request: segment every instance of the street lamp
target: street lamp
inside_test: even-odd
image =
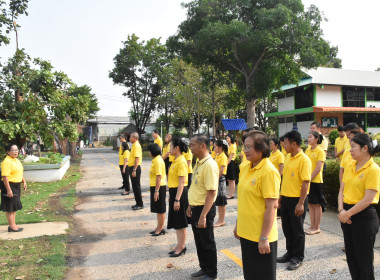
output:
[[[161,121],[161,140],[162,138],[162,127],[163,121]]]

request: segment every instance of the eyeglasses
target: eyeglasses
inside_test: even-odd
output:
[[[13,149],[9,151],[13,152],[18,152],[20,150],[16,149]]]
[[[243,147],[245,151],[249,151],[253,149],[253,146],[245,145]]]

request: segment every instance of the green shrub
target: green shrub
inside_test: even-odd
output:
[[[339,133],[338,130],[335,129],[331,131],[328,137],[329,139],[329,143],[333,145],[335,144],[336,137],[337,138],[339,137]]]
[[[113,142],[111,137],[107,137],[103,144],[105,146],[113,146]]]
[[[339,183],[339,175],[340,167],[337,161],[335,160],[328,160],[326,161],[327,165],[326,171],[323,177],[323,179],[325,186],[325,195],[328,205],[337,208],[337,199],[339,191],[340,186]]]
[[[335,145],[329,145],[328,147],[327,154],[327,158],[334,159],[335,157]]]

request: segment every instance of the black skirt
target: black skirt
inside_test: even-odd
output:
[[[311,182],[310,185],[310,190],[308,196],[308,203],[311,204],[319,204],[322,206],[320,207],[325,207],[327,204],[326,200],[324,196],[324,184],[322,183],[317,183]]]
[[[23,209],[22,204],[20,199],[21,193],[21,183],[17,183],[9,182],[12,191],[14,196],[11,198],[7,197],[7,191],[2,181],[1,186],[1,203],[0,207],[1,211],[6,212],[13,212]]]
[[[236,179],[235,170],[235,164],[234,160],[231,160],[227,167],[226,180],[234,180]]]
[[[188,191],[186,187],[184,187],[180,200],[180,207],[179,211],[174,211],[174,201],[176,197],[177,189],[178,188],[169,188],[169,205],[167,229],[175,228],[176,230],[188,227],[188,221],[186,216],[187,204],[187,193]]]
[[[154,201],[155,187],[150,187],[150,197],[151,201],[150,205],[150,209],[152,213],[157,213],[162,214],[166,212],[166,186],[160,186],[159,193],[159,199],[156,203],[156,201]]]
[[[217,197],[215,203],[216,206],[223,206],[227,205],[226,188],[226,180],[224,175],[219,178],[218,192]]]

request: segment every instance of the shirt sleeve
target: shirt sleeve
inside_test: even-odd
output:
[[[204,174],[207,174],[207,176],[205,176],[204,183],[206,189],[209,190],[216,190],[218,189],[219,179],[219,171],[216,162],[212,162],[215,164],[209,164],[206,166],[205,167]]]
[[[228,159],[227,156],[223,156],[225,157],[222,157],[222,159],[220,163],[221,166],[223,166],[227,167],[228,163]]]
[[[301,166],[300,173],[300,177],[302,181],[311,181],[312,165],[310,159],[307,157],[305,157]]]
[[[320,161],[325,162],[326,160],[326,154],[325,152],[320,150],[318,153],[317,161]]]
[[[154,169],[155,171],[155,175],[157,176],[161,175],[162,177],[163,173],[163,168],[159,161],[155,161]]]
[[[375,190],[379,192],[380,188],[380,169],[376,168],[377,169],[370,170],[368,173],[365,183],[365,189],[371,189]]]
[[[230,154],[234,153],[236,155],[237,148],[236,145],[231,145],[231,150]]]
[[[285,158],[285,157],[280,151],[278,158],[278,164],[284,164]]]
[[[10,162],[4,161],[3,161],[1,165],[1,176],[5,176],[7,177],[11,175],[11,164],[8,163]]]
[[[181,163],[176,166],[178,166],[177,168],[177,172],[178,176],[182,176],[187,177],[188,175],[188,168],[187,163],[183,162],[181,162]]]
[[[264,176],[262,178],[261,191],[264,198],[270,198],[277,199],[279,198],[280,184],[280,176],[277,170],[271,170],[267,172],[266,172]]]

